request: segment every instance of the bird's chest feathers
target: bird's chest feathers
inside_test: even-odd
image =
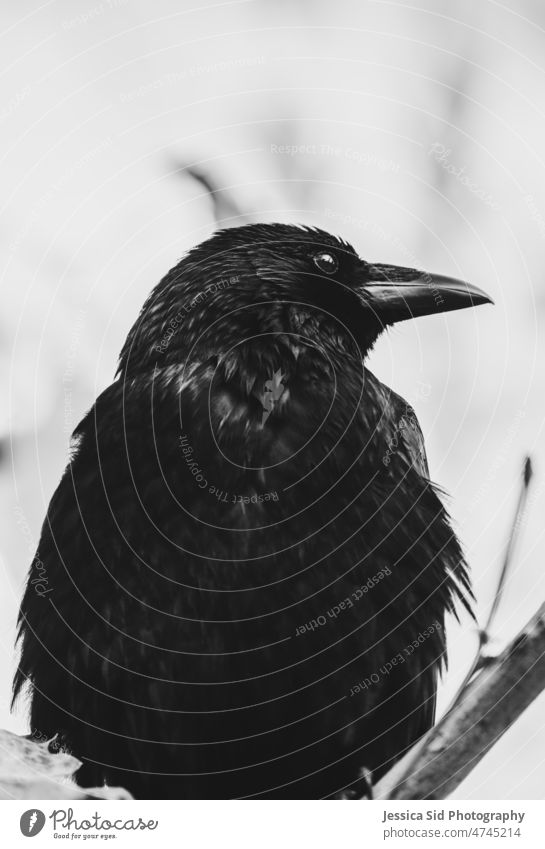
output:
[[[405,431],[400,431],[395,445],[396,423],[389,410],[387,390],[356,361],[340,364],[288,339],[281,348],[254,348],[193,368],[182,383],[169,379],[164,386],[176,387],[176,414],[166,411],[174,427],[182,426],[192,459],[207,480],[206,499],[202,495],[203,509],[221,513],[227,523],[256,527],[261,525],[260,513],[296,512],[321,496],[321,505],[362,502],[361,491],[375,512],[379,500],[406,478],[407,464],[404,452]],[[174,455],[167,463],[185,494],[187,470]],[[211,509],[208,491],[212,486],[214,498]],[[266,495],[275,505],[265,505]],[[195,493],[192,480],[187,491]]]
[[[322,442],[327,430],[331,430],[334,423],[331,413],[338,390],[331,364],[310,357],[304,347],[289,342],[279,357],[265,357],[257,363],[237,362],[235,368],[228,363],[223,373],[215,376],[211,383],[209,398],[209,420],[213,436],[219,448],[230,461],[250,467],[271,467],[288,461],[302,451],[322,432]]]

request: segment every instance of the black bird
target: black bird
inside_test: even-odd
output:
[[[15,697],[29,680],[32,731],[58,739],[84,763],[76,776],[81,784],[122,784],[139,798],[322,798],[361,793],[365,769],[377,780],[433,723],[438,675],[445,661],[445,617],[462,601],[470,608],[471,589],[461,548],[429,475],[421,432],[412,408],[368,371],[364,361],[380,333],[396,321],[490,302],[484,292],[452,278],[363,261],[349,244],[315,228],[263,223],[219,232],[190,252],[152,291],[122,350],[117,378],[101,395],[74,432],[70,461],[50,504],[20,610],[21,659],[14,685]]]

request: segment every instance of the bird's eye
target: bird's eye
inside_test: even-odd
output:
[[[337,258],[333,254],[326,252],[320,252],[314,255],[313,260],[318,269],[322,272],[328,274],[333,274],[337,271],[339,264]]]

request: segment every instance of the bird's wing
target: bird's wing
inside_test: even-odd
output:
[[[429,470],[425,448],[424,437],[415,412],[411,405],[399,395],[387,387],[382,387],[388,395],[388,401],[395,423],[395,429],[399,444],[398,448],[405,452],[409,461],[422,477],[429,479]]]

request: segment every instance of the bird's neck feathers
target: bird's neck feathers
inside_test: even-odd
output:
[[[154,396],[166,404],[164,411],[177,409],[181,398],[216,424],[219,437],[241,431],[258,435],[284,420],[297,421],[302,430],[322,421],[334,396],[360,398],[364,355],[378,334],[367,340],[357,339],[358,319],[347,306],[340,318],[332,313],[330,303],[309,304],[310,296],[305,293],[282,297],[270,281],[257,280],[248,270],[223,267],[224,277],[219,280],[219,268],[198,269],[184,262],[170,272],[151,293],[128,337],[120,357],[119,374],[124,382],[153,387]]]

